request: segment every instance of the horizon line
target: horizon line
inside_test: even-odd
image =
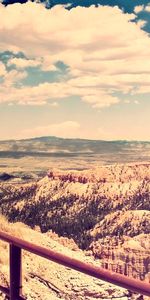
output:
[[[53,135],[46,135],[44,136],[38,136],[22,138],[13,138],[3,139],[1,140],[0,138],[0,142],[4,142],[17,141],[22,141],[38,139],[47,138],[54,138],[66,140],[77,140],[94,141],[111,142],[143,142],[150,143],[150,140],[127,139],[98,139],[86,138],[70,137],[61,137]]]

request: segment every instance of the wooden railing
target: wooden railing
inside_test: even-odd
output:
[[[61,254],[37,245],[28,242],[18,238],[12,236],[4,232],[0,232],[0,239],[8,243],[9,243],[10,255],[9,253],[10,281],[10,287],[8,288],[0,286],[0,291],[1,291],[8,296],[10,300],[25,300],[22,295],[22,281],[21,260],[22,262],[21,253],[22,249],[57,263],[78,271],[99,279],[100,279],[115,285],[143,295],[150,296],[150,284],[142,281],[133,279],[126,276],[111,272],[100,267],[97,267],[80,261]]]

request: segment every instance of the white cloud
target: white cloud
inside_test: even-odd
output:
[[[136,16],[133,14],[125,14],[117,7],[101,6],[97,8],[93,6],[89,8],[79,7],[73,9],[69,11],[60,6],[56,6],[50,10],[46,10],[43,6],[30,2],[23,5],[17,4],[5,7],[0,4],[0,50],[6,50],[22,51],[31,60],[17,59],[12,59],[10,63],[15,62],[16,67],[21,71],[27,64],[34,65],[41,65],[42,70],[56,70],[55,63],[62,60],[71,69],[68,77],[61,78],[60,82],[54,83],[44,83],[34,87],[15,87],[11,86],[7,87],[7,80],[10,79],[10,73],[0,91],[0,102],[14,102],[22,104],[31,104],[40,105],[44,104],[51,99],[55,102],[59,99],[76,95],[93,107],[108,107],[113,104],[118,103],[119,99],[115,96],[113,96],[114,92],[137,94],[143,91],[144,87],[150,85],[150,39],[147,33],[140,29],[144,24],[131,22]],[[17,72],[18,82],[22,72]],[[141,7],[136,7],[136,13],[142,9]]]
[[[0,102],[7,102],[7,97],[10,96],[6,94],[10,91],[7,89],[11,88],[12,92],[14,91],[14,92],[18,90],[18,89],[13,86],[14,84],[19,83],[20,80],[24,79],[27,75],[26,71],[20,72],[16,70],[12,70],[8,72],[7,72],[4,77],[4,81],[2,85],[1,84],[0,96],[2,96],[2,100],[1,98]],[[12,97],[12,102],[14,98],[13,99],[13,94]],[[6,99],[5,97],[6,95]]]
[[[80,96],[82,100],[88,103],[93,107],[107,107],[118,102],[119,102],[118,98],[110,95],[104,91],[100,89],[92,88],[88,88],[86,85],[82,87],[75,86],[71,80],[67,82],[53,83],[43,83],[33,87],[23,87],[18,88],[12,87],[8,81],[7,85],[2,87],[0,91],[0,102],[11,102],[15,101],[17,103],[25,105],[41,105],[45,104],[50,100],[59,99],[59,100],[70,97],[75,95]],[[53,102],[56,103],[56,101]]]
[[[137,23],[138,26],[142,29],[147,23],[147,21],[139,19]]]
[[[137,14],[143,11],[150,12],[150,2],[148,5],[144,6],[145,5],[140,5],[135,7],[134,12]]]
[[[45,55],[42,61],[41,70],[44,71],[56,71],[57,69],[57,67],[53,64],[55,63],[54,59],[49,56],[50,55]]]
[[[116,97],[114,97],[105,93],[101,93],[100,95],[100,93],[97,95],[93,95],[93,92],[92,95],[83,96],[83,100],[86,102],[90,104],[95,108],[99,108],[108,107],[119,102],[118,98]]]
[[[6,73],[6,69],[4,64],[0,62],[0,76],[4,76]]]
[[[36,60],[25,59],[21,58],[13,58],[9,60],[7,66],[9,66],[16,65],[14,66],[18,69],[23,69],[29,67],[36,67],[41,65],[41,62]]]
[[[41,67],[41,70],[44,71],[55,71],[57,70],[56,66],[52,64],[52,62],[48,56],[47,59],[45,55],[44,60],[36,58],[36,60],[34,59],[17,58],[12,58],[8,61],[7,66],[10,66],[15,65],[16,69],[20,70],[23,69],[30,67]]]
[[[69,137],[75,137],[79,134],[80,130],[80,125],[78,122],[74,121],[65,121],[65,122],[53,124],[48,125],[44,126],[40,126],[32,129],[27,129],[22,131],[18,138],[23,138],[39,136],[49,136],[53,135],[66,138]]]
[[[48,104],[52,107],[58,107],[59,106],[58,102],[53,102]]]
[[[144,5],[139,5],[134,8],[134,12],[137,14],[144,10]]]
[[[150,12],[150,4],[146,6],[145,9],[146,12]]]

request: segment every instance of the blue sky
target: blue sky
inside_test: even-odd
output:
[[[105,1],[96,2],[88,1],[75,1],[68,5],[66,1],[53,1],[52,9],[47,9],[43,4],[28,2],[23,4],[17,3],[5,6],[9,2],[20,2],[18,1],[3,1],[5,5],[0,4],[0,133],[0,139],[21,138],[48,135],[54,135],[64,137],[73,137],[112,140],[118,139],[139,140],[150,140],[150,55],[150,6],[148,1]],[[46,1],[46,7],[50,6]],[[96,6],[92,3],[101,4]]]

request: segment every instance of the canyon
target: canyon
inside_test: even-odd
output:
[[[107,269],[138,279],[150,282],[150,198],[150,163],[145,163],[138,163],[107,165],[98,167],[88,170],[79,171],[75,170],[62,170],[55,168],[51,168],[43,178],[34,180],[16,182],[15,178],[9,178],[0,182],[0,213],[6,217],[10,223],[15,223],[22,222],[34,230],[38,230],[40,234],[63,242],[66,248],[72,243],[77,252],[81,253]],[[92,298],[83,298],[84,299],[94,299]]]

